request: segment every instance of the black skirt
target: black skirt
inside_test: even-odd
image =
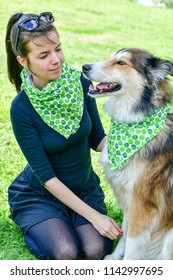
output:
[[[89,223],[87,220],[69,208],[47,191],[47,192],[40,193],[35,187],[33,188],[24,170],[20,174],[13,182],[10,186],[8,191],[8,195],[11,214],[11,217],[21,230],[26,233],[29,228],[34,225],[45,220],[52,218],[61,218],[67,221],[74,227],[77,227]],[[104,201],[104,194],[100,186],[100,181],[98,176],[93,172],[93,173],[89,181],[85,187],[78,195],[79,198],[93,208],[99,212],[106,215],[108,210]]]

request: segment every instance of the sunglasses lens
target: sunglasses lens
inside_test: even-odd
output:
[[[30,19],[25,21],[20,24],[20,26],[26,30],[30,31],[31,29],[31,31],[37,28],[38,27],[38,23],[36,19],[32,18],[34,19]]]
[[[47,12],[48,13],[43,13],[40,15],[40,19],[45,22],[47,23],[51,23],[54,22],[54,19],[52,14]]]

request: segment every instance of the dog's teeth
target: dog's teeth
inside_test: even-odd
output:
[[[92,90],[97,90],[96,86],[92,85],[90,85],[89,89]]]
[[[114,86],[114,84],[112,83],[108,85],[108,88],[113,88]]]

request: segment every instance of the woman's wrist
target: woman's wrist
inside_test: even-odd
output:
[[[94,224],[98,221],[100,213],[94,209],[89,206],[91,208],[87,211],[87,215],[84,217],[92,224]]]

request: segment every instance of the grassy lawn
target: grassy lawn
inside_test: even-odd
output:
[[[17,228],[15,224],[9,218],[9,208],[7,200],[7,193],[8,187],[12,181],[24,167],[26,162],[14,138],[9,117],[9,112],[10,104],[16,93],[14,88],[8,81],[6,70],[6,57],[4,43],[6,25],[9,18],[14,12],[29,12],[40,13],[44,11],[51,11],[54,15],[56,20],[55,25],[58,29],[60,34],[63,50],[68,63],[80,69],[82,64],[94,61],[107,59],[112,52],[124,47],[137,47],[146,49],[156,55],[173,61],[173,41],[172,16],[173,10],[167,9],[161,9],[154,7],[146,7],[136,4],[135,1],[125,0],[52,0],[48,1],[44,0],[40,1],[34,0],[26,1],[18,0],[8,1],[0,0],[1,11],[0,22],[0,44],[1,48],[0,57],[0,134],[1,143],[0,156],[0,260],[32,260],[34,258],[24,245],[22,233]],[[109,214],[121,225],[121,213],[117,206],[111,190],[104,178],[103,172],[99,162],[99,154],[92,152],[93,165],[96,171],[101,178],[102,186],[105,192]],[[109,126],[109,121],[108,117],[104,115],[102,107],[104,100],[98,100],[97,102],[100,113],[106,132],[108,132]]]

